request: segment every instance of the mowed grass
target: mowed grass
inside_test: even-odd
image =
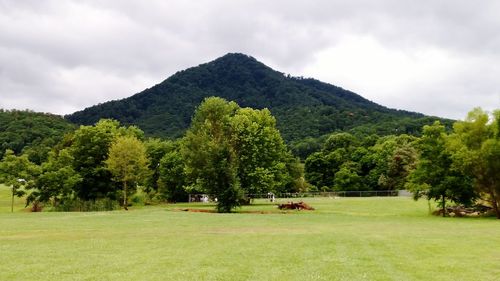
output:
[[[186,212],[177,210],[184,208],[211,208],[205,204],[183,204],[133,208],[129,211],[78,213],[57,213],[53,212],[31,213],[18,211],[11,215],[10,208],[1,207],[0,220],[0,280],[500,280],[500,221],[492,218],[442,218],[429,215],[426,201],[415,202],[408,198],[306,198],[305,201],[318,210],[310,212],[306,211],[281,213],[270,203],[258,201],[256,205],[245,207],[241,211],[266,211],[272,214],[244,213],[221,214]]]
[[[11,212],[12,194],[12,189],[4,185],[0,184],[0,213]],[[18,212],[24,210],[26,201],[25,202],[24,198],[19,198],[15,197],[14,200],[14,212]]]

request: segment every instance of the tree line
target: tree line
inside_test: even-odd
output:
[[[207,193],[217,199],[217,211],[227,212],[249,200],[248,194],[268,192],[292,192],[300,188],[302,172],[300,162],[290,153],[276,127],[276,121],[267,109],[259,110],[239,107],[236,103],[213,97],[205,100],[196,110],[191,127],[182,139],[174,140],[146,139],[143,132],[135,126],[121,126],[119,121],[104,119],[91,126],[83,126],[64,136],[47,155],[46,160],[39,164],[31,162],[27,154],[18,155],[12,150],[7,150],[0,164],[0,182],[12,187],[12,197],[27,194],[27,204],[38,206],[44,204],[62,210],[71,210],[82,202],[119,202],[126,209],[128,205],[128,198],[140,187],[150,200],[154,197],[173,202],[186,200],[189,193]]]
[[[82,203],[113,208],[118,204],[127,209],[130,197],[140,188],[149,202],[157,199],[172,202],[187,201],[188,194],[205,193],[217,199],[216,209],[220,212],[230,212],[234,207],[250,202],[252,194],[310,191],[391,190],[409,189],[418,198],[424,197],[438,201],[444,209],[448,201],[468,206],[480,202],[491,206],[499,217],[500,183],[500,110],[489,113],[475,108],[464,121],[455,122],[452,130],[438,122],[424,126],[420,137],[405,134],[384,136],[339,132],[323,137],[319,143],[305,138],[304,143],[312,143],[309,152],[302,155],[303,163],[288,148],[276,126],[276,120],[267,109],[242,108],[237,104],[214,96],[204,100],[196,109],[189,128],[182,138],[171,140],[146,138],[143,131],[134,126],[123,126],[116,120],[104,119],[91,126],[82,126],[57,138],[49,148],[44,147],[35,159],[30,149],[6,150],[0,163],[0,182],[12,187],[12,196],[27,195],[27,203],[35,207],[44,205],[59,210],[81,209]]]
[[[447,201],[466,206],[481,202],[492,207],[497,217],[500,218],[500,109],[490,114],[478,108],[470,112],[465,120],[455,122],[451,131],[438,121],[431,125],[424,126],[422,136],[418,137],[406,135],[380,137],[375,135],[358,138],[348,133],[336,133],[329,136],[325,141],[320,151],[311,154],[305,161],[305,178],[317,191],[372,190],[396,190],[407,189],[413,192],[415,199],[423,197],[439,201],[445,215]]]

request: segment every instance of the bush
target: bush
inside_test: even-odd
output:
[[[78,211],[82,212],[101,211],[108,211],[115,210],[120,208],[119,204],[115,200],[107,199],[100,199],[93,201],[85,201],[77,199],[68,200],[61,202],[52,208],[53,211],[71,212]]]

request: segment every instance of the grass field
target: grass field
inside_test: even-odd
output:
[[[264,214],[245,213],[219,214],[175,211],[180,208],[206,208],[210,206],[192,204],[153,206],[122,211],[85,213],[56,213],[52,212],[32,213],[21,211],[22,203],[12,215],[9,206],[3,206],[8,200],[8,191],[4,186],[0,189],[0,280],[500,280],[500,221],[492,218],[444,218],[429,216],[426,201],[415,202],[408,198],[394,198],[306,199],[317,211]],[[275,211],[275,206],[262,202],[242,209]]]

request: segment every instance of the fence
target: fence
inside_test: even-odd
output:
[[[278,199],[279,198],[283,199],[290,198],[318,197],[385,197],[408,196],[412,195],[406,191],[400,190],[379,190],[377,191],[346,191],[324,192],[309,192],[287,193],[278,193],[248,194],[247,197],[253,199],[258,199],[262,198],[269,199],[274,195],[274,198]],[[204,194],[189,194],[189,202],[208,202],[210,197],[211,200],[214,197]]]

